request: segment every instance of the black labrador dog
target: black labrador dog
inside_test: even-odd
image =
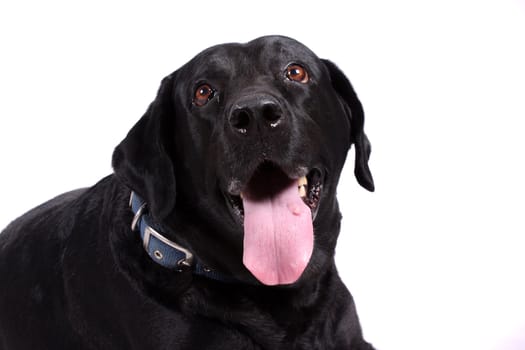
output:
[[[364,118],[362,106],[346,76],[330,61],[320,59],[303,45],[287,37],[268,36],[243,44],[227,44],[208,48],[162,81],[156,99],[112,154],[114,173],[90,188],[63,194],[36,208],[11,223],[0,236],[0,349],[47,349],[374,349],[364,340],[352,298],[338,276],[334,262],[334,252],[341,218],[335,189],[349,148],[355,146],[355,177],[363,187],[373,192],[374,186],[368,163],[370,144],[363,130]]]

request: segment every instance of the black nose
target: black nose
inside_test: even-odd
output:
[[[254,96],[237,102],[232,109],[229,118],[229,123],[232,129],[238,133],[245,134],[258,125],[262,130],[277,128],[281,123],[283,114],[281,107],[277,101],[271,97]]]

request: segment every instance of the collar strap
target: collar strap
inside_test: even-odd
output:
[[[195,258],[191,251],[170,240],[161,234],[147,222],[151,222],[150,218],[147,212],[147,204],[135,192],[131,192],[130,200],[129,204],[134,214],[131,226],[132,231],[138,230],[143,243],[143,247],[153,261],[164,267],[181,271],[185,268],[189,268],[195,273],[210,278],[221,281],[232,281],[232,278],[224,276],[199,263]]]

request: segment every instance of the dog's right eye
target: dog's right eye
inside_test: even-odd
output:
[[[193,101],[194,104],[199,107],[203,106],[208,103],[208,101],[212,99],[213,98],[215,94],[215,90],[208,84],[203,84],[199,86],[198,86],[196,90],[195,91]]]

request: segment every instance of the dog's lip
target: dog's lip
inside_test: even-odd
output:
[[[231,196],[241,196],[242,191],[245,187],[255,172],[264,162],[255,167],[256,168],[251,172],[250,172],[246,179],[242,179],[234,177],[229,180],[226,193]],[[310,168],[305,166],[292,167],[291,170],[284,167],[278,166],[290,179],[299,179],[307,176],[313,169],[320,170],[315,167]]]
[[[242,188],[243,188],[242,181],[236,178],[232,179],[231,179],[228,184],[227,194],[231,196],[240,196]]]
[[[313,221],[317,215],[320,204],[322,190],[324,186],[325,177],[321,167],[313,166],[314,167],[298,166],[287,172],[285,169],[279,168],[291,179],[301,181],[306,180],[307,184],[304,190],[306,192],[306,196],[301,195],[302,198],[306,205],[311,209]],[[228,189],[225,191],[224,196],[231,212],[237,221],[243,222],[242,192],[253,175],[256,170],[255,170],[248,176],[248,180],[244,181],[234,177],[228,184]],[[299,190],[300,186],[298,186],[298,192]]]

